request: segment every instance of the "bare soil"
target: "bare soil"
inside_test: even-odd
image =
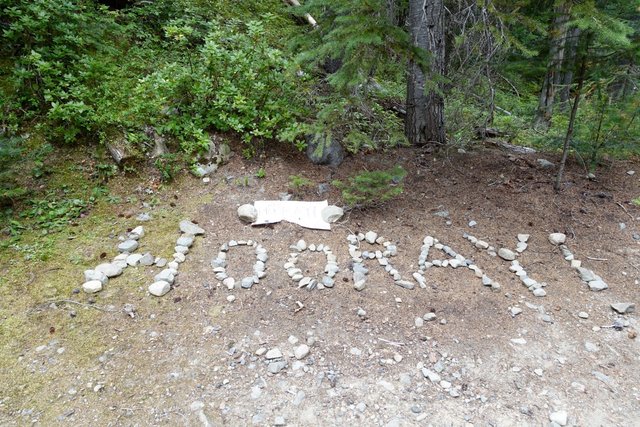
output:
[[[153,215],[138,251],[169,257],[178,234],[178,219],[192,219],[205,229],[182,265],[174,289],[162,298],[151,297],[146,290],[158,268],[133,266],[94,296],[71,293],[30,301],[27,312],[16,313],[21,329],[10,336],[11,315],[1,318],[6,357],[0,367],[0,425],[272,425],[282,416],[287,425],[397,425],[472,426],[548,425],[550,412],[565,410],[569,425],[631,426],[640,424],[640,364],[636,314],[618,315],[609,306],[617,302],[639,303],[640,243],[632,237],[639,232],[640,209],[630,202],[640,195],[640,164],[619,161],[599,170],[593,182],[576,163],[568,166],[565,189],[557,195],[552,189],[555,170],[538,167],[538,157],[557,162],[554,155],[518,154],[486,147],[467,153],[426,154],[412,148],[348,158],[339,169],[310,165],[302,155],[282,149],[254,162],[235,156],[214,175],[210,183],[189,177],[112,212],[111,234],[66,243],[68,253],[83,253],[83,262],[51,262],[54,270],[42,275],[42,265],[26,266],[25,275],[4,284],[16,287],[2,303],[6,313],[23,306],[25,285],[36,296],[53,276],[70,277],[69,289],[81,287],[83,270],[99,264],[102,251],[113,258],[118,236],[139,224],[134,216],[143,211]],[[278,198],[289,189],[289,175],[305,176],[316,184],[296,192],[297,199],[341,203],[337,189],[318,195],[318,186],[360,171],[387,168],[399,163],[409,171],[401,197],[377,208],[350,211],[330,232],[304,229],[288,223],[256,228],[239,222],[235,209],[241,204]],[[423,237],[430,234],[475,262],[502,286],[498,291],[487,287],[468,269],[434,268],[427,270],[428,289],[402,289],[372,261],[366,289],[354,291],[346,235],[374,230],[399,245],[394,264],[407,280],[416,269]],[[232,239],[253,239],[268,249],[267,276],[251,289],[228,290],[216,280],[209,264],[222,244]],[[297,240],[331,246],[341,267],[334,289],[300,291],[282,267]],[[517,233],[530,233],[529,248],[518,258],[533,279],[547,283],[547,297],[535,298],[508,269],[510,264],[475,248],[462,236],[466,232],[499,247],[515,249]],[[565,232],[572,253],[610,285],[608,290],[592,293],[548,239],[549,232]],[[245,247],[229,251],[229,273],[237,279],[250,274],[255,255]],[[255,354],[260,347],[281,349],[288,366],[276,374],[269,373],[266,358]],[[304,252],[298,264],[310,274],[321,273],[325,258]],[[295,346],[308,341],[311,353],[299,362],[292,356]],[[422,367],[438,372],[444,383],[432,382],[421,374]],[[417,328],[414,319],[435,311],[437,319]],[[91,215],[78,226],[77,234],[91,234]],[[623,330],[608,328],[619,317],[629,322]],[[136,306],[133,319],[121,310],[125,303]],[[267,174],[262,180],[254,176],[261,166]],[[512,317],[511,307],[521,307],[524,312]],[[113,191],[127,192],[114,182]],[[449,218],[433,215],[448,210]],[[151,179],[139,185],[153,187]],[[140,205],[155,200],[149,209]],[[525,345],[512,342],[523,337]],[[577,317],[587,311],[588,320]]]

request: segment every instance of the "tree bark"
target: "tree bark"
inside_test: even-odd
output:
[[[556,192],[560,191],[562,181],[570,144],[574,130],[574,126],[581,94],[583,87],[586,74],[588,54],[588,49],[590,41],[590,36],[587,36],[585,43],[584,50],[582,55],[580,69],[578,79],[578,83],[574,97],[574,100],[570,116],[568,127],[563,146],[563,152],[557,176],[554,185],[554,189]]]
[[[568,1],[563,1],[556,4],[554,11],[554,16],[549,33],[550,39],[550,46],[547,71],[539,98],[539,103],[536,116],[535,127],[540,128],[548,128],[551,123],[556,88],[560,81],[561,69],[563,63],[566,39],[567,39],[567,23],[569,19],[570,5]]]
[[[417,59],[409,61],[406,104],[407,115],[405,123],[405,132],[410,143],[415,146],[424,146],[445,145],[446,139],[444,120],[444,99],[442,95],[442,83],[445,65],[444,12],[443,0],[410,0],[408,21],[411,40],[414,46],[426,50],[429,54],[428,75],[423,69]]]

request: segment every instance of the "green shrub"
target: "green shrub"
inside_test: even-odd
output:
[[[398,165],[393,168],[388,170],[379,170],[362,172],[349,178],[347,184],[339,180],[335,180],[331,183],[342,192],[343,201],[350,207],[358,207],[363,208],[377,206],[391,199],[400,195],[403,191],[403,186],[402,182],[407,173],[405,169]]]

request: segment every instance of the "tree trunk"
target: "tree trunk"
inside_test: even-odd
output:
[[[579,28],[572,28],[567,33],[567,38],[565,48],[565,57],[563,66],[560,74],[558,95],[559,97],[559,105],[562,110],[566,110],[569,103],[571,85],[573,84],[574,71],[576,67],[576,65],[578,42],[581,31]]]
[[[539,103],[536,118],[535,127],[540,128],[549,128],[551,121],[556,88],[559,82],[564,56],[566,37],[567,39],[567,23],[569,19],[570,6],[569,2],[559,2],[554,9],[554,16],[549,33],[550,41],[549,59],[548,60],[547,71],[539,98]]]
[[[428,76],[417,60],[413,59],[409,62],[406,105],[407,115],[405,125],[406,136],[411,144],[417,146],[445,145],[446,141],[444,121],[444,99],[442,95],[442,83],[445,65],[444,14],[443,0],[410,0],[408,18],[410,35],[413,45],[419,48],[424,49],[429,53]]]
[[[580,69],[578,79],[578,83],[575,94],[566,135],[564,140],[562,157],[554,186],[556,192],[560,191],[562,181],[570,144],[573,135],[575,120],[577,114],[581,93],[583,87],[586,74],[588,53],[588,49],[590,41],[590,36],[587,36],[585,43],[584,50],[582,55]]]

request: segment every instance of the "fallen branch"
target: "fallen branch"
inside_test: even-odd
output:
[[[586,258],[590,260],[599,261],[607,261],[609,260],[605,258],[601,258],[589,257],[587,256]]]
[[[317,25],[317,21],[309,14],[307,12],[304,16],[307,21],[311,26],[315,28]],[[285,2],[291,6],[296,7],[302,6],[301,5],[298,0],[284,0]]]

